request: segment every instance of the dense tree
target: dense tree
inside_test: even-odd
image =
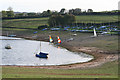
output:
[[[7,17],[14,17],[14,12],[12,11],[6,11]]]
[[[70,9],[69,12],[69,14],[74,14],[74,9]]]
[[[16,14],[15,16],[20,17],[24,16],[24,13],[18,13],[20,14]]]
[[[52,11],[52,15],[57,15],[59,13],[56,11]]]
[[[41,14],[41,16],[47,17],[51,15],[52,14],[50,10],[46,10],[48,11],[43,11]]]
[[[6,10],[9,10],[7,11],[6,12],[7,17],[14,17],[14,12],[12,7],[10,7]]]
[[[2,11],[2,17],[7,17],[7,12],[6,11]]]
[[[72,24],[75,20],[75,16],[71,14],[66,14],[64,15],[53,15],[49,18],[48,23],[50,26],[55,26],[53,27],[60,26],[66,26]]]
[[[76,8],[75,10],[74,8],[74,15],[79,15],[81,13],[81,9],[80,8]]]
[[[2,13],[2,18],[5,19],[12,19],[16,18],[14,19],[21,18],[32,18],[36,17],[34,18],[43,17],[50,17],[52,15],[61,15],[71,14],[76,16],[77,15],[118,15],[118,14],[120,11],[116,10],[110,11],[94,12],[93,11],[92,9],[84,10],[83,12],[83,9],[77,8],[73,9],[69,9],[68,13],[67,11],[66,13],[67,10],[64,8],[61,9],[60,12],[53,10],[55,11],[50,10],[44,11],[41,13],[33,13],[29,12],[31,13],[25,12],[21,13],[21,12],[18,13],[14,12],[12,7],[10,7],[6,10],[8,11],[4,11],[0,12]],[[54,26],[56,24],[57,25],[66,24],[66,23],[59,21],[56,22],[56,19],[54,22]],[[61,19],[64,20],[62,18],[64,17],[61,16]],[[60,16],[58,17],[59,19]]]
[[[88,9],[87,12],[93,12],[93,10],[92,9]]]
[[[59,13],[61,14],[65,14],[65,10],[67,9],[63,8],[62,8]]]
[[[28,16],[35,16],[37,14],[35,13],[27,13]]]
[[[70,9],[68,13],[70,14],[79,15],[81,13],[81,9],[79,8],[75,8],[77,9]]]

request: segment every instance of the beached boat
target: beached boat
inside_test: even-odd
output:
[[[90,37],[94,38],[98,36],[97,35],[95,28],[93,28],[94,34],[94,35]]]
[[[16,37],[16,35],[8,35],[8,37]]]
[[[40,53],[35,55],[36,57],[43,58],[48,58],[48,53],[41,52],[41,41],[40,44]]]
[[[98,36],[97,35],[95,28],[94,29],[94,37]]]

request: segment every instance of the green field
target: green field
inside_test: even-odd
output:
[[[46,25],[44,24],[48,25],[48,18],[30,18],[26,19],[17,19],[3,20],[2,22],[3,28],[4,26],[7,27],[11,27],[26,28],[38,28],[38,26],[42,25]],[[118,21],[118,16],[116,15],[84,15],[80,16],[76,16],[76,22],[79,23],[98,23],[109,22],[113,22]]]
[[[116,15],[84,15],[80,16],[76,16],[76,19],[78,23],[101,23],[110,22],[114,22],[118,21],[118,16]]]
[[[38,26],[47,24],[48,18],[31,18],[33,19],[29,18],[31,19],[18,19],[4,20],[2,22],[2,26],[5,27],[3,26],[8,27],[12,27],[25,28],[37,28]]]
[[[5,78],[118,78],[118,62],[116,61],[108,63],[107,63],[100,67],[89,69],[64,69],[66,70],[62,69],[48,69],[32,68],[16,67],[3,67],[2,69],[3,73],[2,71],[2,77]]]

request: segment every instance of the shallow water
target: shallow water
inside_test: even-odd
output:
[[[44,52],[48,53],[49,54],[49,58],[47,59],[39,58],[35,57],[35,54],[40,52],[40,41],[28,40],[26,40],[21,38],[17,38],[13,39],[15,38],[1,37],[0,38],[4,39],[2,41],[2,64],[0,65],[15,65],[30,66],[34,66],[51,65],[63,65],[67,64],[80,63],[89,61],[93,59],[93,56],[88,55],[83,53],[79,53],[71,52],[64,48],[60,48],[59,46],[59,48],[51,44],[48,43],[50,42],[45,42],[41,41],[41,51]],[[6,44],[10,44],[12,48],[13,49],[5,49],[5,45],[8,45]],[[7,40],[8,39],[10,40]]]

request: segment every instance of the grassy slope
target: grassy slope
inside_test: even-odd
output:
[[[2,24],[3,22],[3,26],[8,27],[13,27],[26,28],[37,28],[38,26],[47,24],[47,22],[48,18],[31,18],[33,19],[29,18],[31,19],[17,19],[7,20],[3,20]]]
[[[118,70],[117,67],[118,69],[117,65],[117,61],[116,61],[109,63],[105,64],[102,66],[98,68],[90,69],[84,69],[86,70],[78,69],[65,70],[61,69],[46,69],[32,68],[16,67],[3,67],[3,72],[2,77],[5,78],[115,78],[119,77],[117,75],[118,71],[117,73]],[[95,74],[97,75],[94,75]]]
[[[11,27],[15,27],[28,28],[36,28],[41,25],[48,24],[48,22],[47,24],[48,18],[31,18],[27,19],[18,19],[4,20],[3,20],[2,24],[3,22],[3,26]],[[107,15],[102,16],[104,15],[83,15],[81,16],[76,16],[76,17],[77,22],[92,23],[96,22],[94,23],[108,22],[113,22],[118,20],[118,16],[111,15],[113,16]]]
[[[114,15],[83,15],[81,16],[76,16],[76,18],[77,22],[90,23],[99,23],[110,22],[114,22],[118,20],[118,16]]]

